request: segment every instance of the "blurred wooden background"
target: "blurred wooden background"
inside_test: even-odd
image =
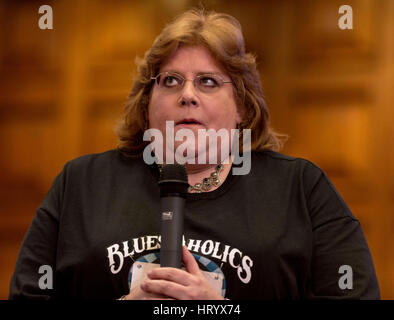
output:
[[[264,90],[275,130],[291,135],[282,152],[308,158],[325,170],[361,223],[372,252],[383,299],[394,299],[393,209],[394,205],[394,125],[394,0],[246,1],[216,0],[203,2],[207,8],[228,13],[238,18],[243,27],[248,50],[257,53]],[[82,1],[1,1],[0,7],[0,299],[7,299],[9,282],[23,236],[39,204],[66,161],[83,154],[102,151],[116,147],[117,141],[113,128],[119,118],[135,72],[134,57],[143,55],[166,22],[199,1],[125,1],[86,0]],[[47,3],[53,7],[54,30],[38,29],[38,7]],[[339,17],[338,9],[343,3],[353,7],[353,30],[340,30],[337,25]]]

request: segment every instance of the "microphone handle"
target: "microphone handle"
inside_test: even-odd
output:
[[[183,216],[185,202],[184,198],[177,196],[161,197],[161,238],[160,261],[160,267],[168,267],[181,268],[182,264],[182,243],[184,220],[184,214]]]

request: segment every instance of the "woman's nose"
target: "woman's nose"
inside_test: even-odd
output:
[[[181,94],[179,101],[182,106],[197,106],[198,104],[198,98],[196,90],[193,81],[185,81],[184,85],[182,89]]]

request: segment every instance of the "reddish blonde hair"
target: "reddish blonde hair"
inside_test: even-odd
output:
[[[175,52],[180,45],[201,45],[206,47],[223,67],[233,82],[235,100],[242,116],[241,129],[251,128],[251,151],[269,149],[277,151],[282,147],[281,135],[274,132],[269,126],[269,114],[262,91],[260,78],[256,66],[256,60],[254,55],[245,52],[245,48],[241,25],[234,17],[223,13],[207,12],[203,9],[192,9],[185,12],[172,22],[166,26],[155,40],[152,46],[137,63],[138,73],[126,103],[124,116],[117,130],[120,142],[118,147],[122,153],[130,156],[141,155],[145,147],[149,142],[143,141],[143,134],[148,127],[147,114],[153,82],[150,77],[157,75],[162,63]],[[241,134],[240,139],[240,150],[243,150]]]

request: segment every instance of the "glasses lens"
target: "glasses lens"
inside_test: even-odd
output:
[[[160,88],[173,90],[174,89],[178,89],[182,86],[183,82],[183,78],[179,75],[171,73],[167,73],[160,74],[157,79],[158,84]]]
[[[212,92],[216,91],[221,87],[223,83],[220,77],[213,75],[208,75],[201,75],[197,77],[195,81],[197,82],[196,84],[199,89],[200,90],[204,92]]]

